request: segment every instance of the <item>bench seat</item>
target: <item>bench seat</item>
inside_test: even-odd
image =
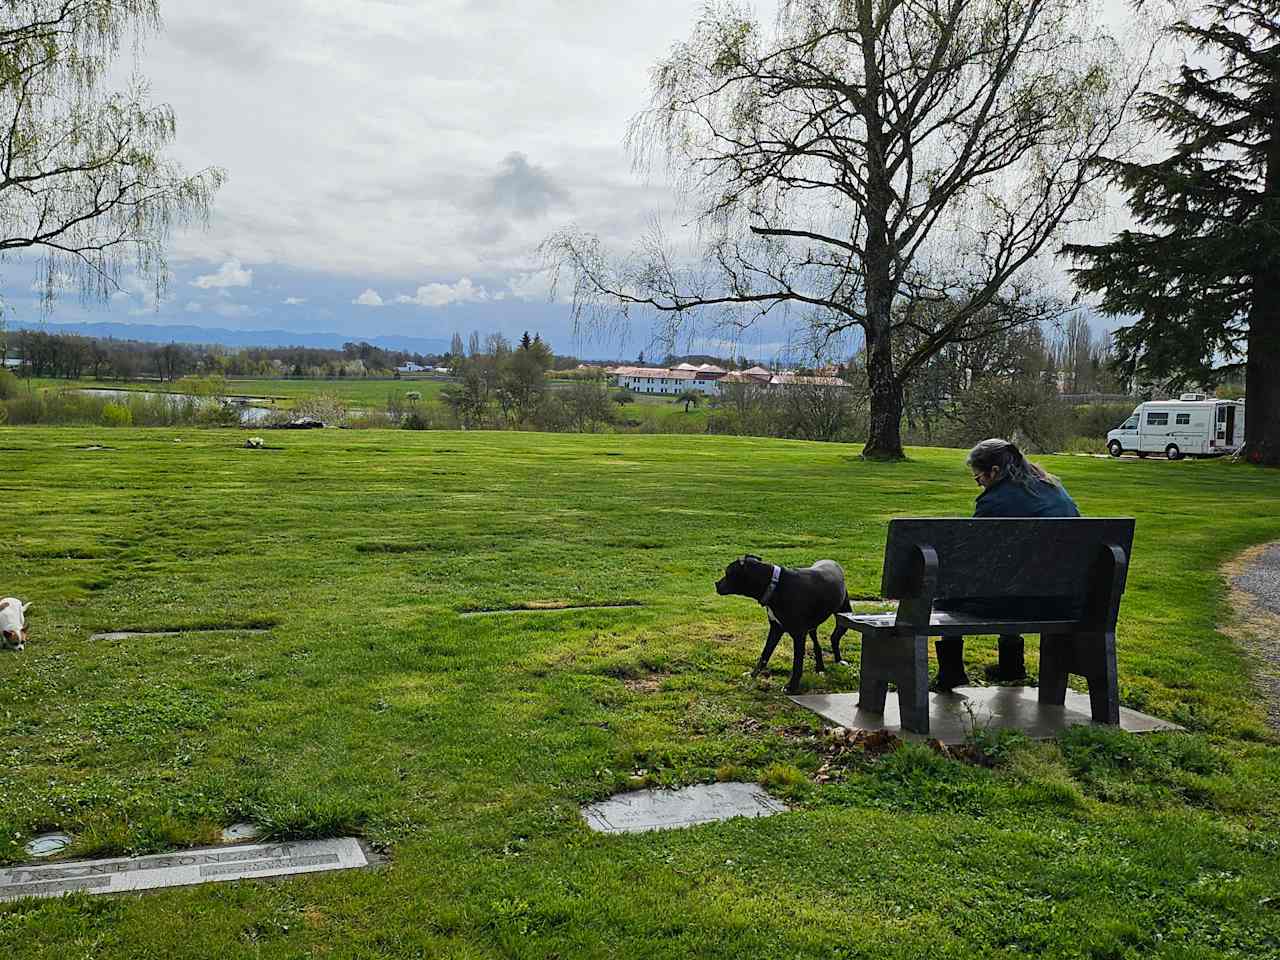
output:
[[[943,611],[932,611],[929,624],[920,626],[915,629],[929,636],[942,636],[960,634],[1018,634],[1022,633],[1045,634],[1071,633],[1082,629],[1083,625],[1080,620],[1005,620],[985,618],[962,613]],[[860,615],[839,612],[836,617],[852,630],[865,634],[879,630],[896,630],[897,615],[892,613]]]

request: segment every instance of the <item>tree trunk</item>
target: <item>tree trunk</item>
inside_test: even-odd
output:
[[[903,388],[894,372],[890,338],[886,330],[873,333],[873,321],[869,320],[867,334],[867,366],[870,400],[870,422],[867,442],[862,452],[863,458],[878,460],[896,460],[905,458],[901,440],[901,423],[903,408]],[[887,329],[888,320],[886,316],[884,324]]]
[[[1280,386],[1274,373],[1280,369],[1280,249],[1272,242],[1266,245],[1254,276],[1247,345],[1245,455],[1250,461],[1280,467]],[[1270,203],[1264,204],[1263,217],[1274,216],[1273,211],[1280,207],[1280,85],[1273,94],[1272,135],[1268,146],[1264,196]]]
[[[870,402],[870,422],[867,442],[862,452],[864,459],[895,460],[905,459],[901,441],[901,421],[903,406],[903,388],[894,372],[892,348],[891,312],[895,291],[892,279],[893,260],[889,236],[889,211],[895,194],[885,161],[885,122],[879,111],[883,82],[879,69],[879,31],[874,13],[875,4],[867,0],[860,0],[857,9],[866,88],[863,98],[862,114],[866,126],[867,180],[865,208],[866,232],[864,267],[867,355]]]
[[[895,373],[892,346],[891,312],[894,292],[891,277],[892,266],[887,237],[887,188],[870,190],[872,195],[867,207],[868,235],[865,258],[865,282],[866,316],[864,327],[866,339],[868,380],[870,399],[870,422],[867,442],[862,452],[863,458],[878,460],[905,460],[901,439],[901,422],[903,410],[903,385]]]

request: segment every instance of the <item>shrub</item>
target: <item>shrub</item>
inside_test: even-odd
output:
[[[297,398],[290,418],[314,418],[328,425],[337,425],[345,421],[348,413],[348,404],[342,397],[326,394],[317,394]]]
[[[421,412],[414,410],[405,415],[401,422],[402,429],[413,430],[425,430],[430,429],[430,423],[427,417]]]
[[[17,377],[9,370],[0,370],[0,400],[8,400],[18,395],[19,387],[19,382]]]
[[[104,404],[101,413],[101,424],[108,427],[122,427],[131,426],[133,422],[131,410],[126,406],[112,402]]]

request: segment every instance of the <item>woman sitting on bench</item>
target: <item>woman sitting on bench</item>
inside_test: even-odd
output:
[[[1080,517],[1079,509],[1059,480],[1028,460],[1013,442],[993,437],[978,443],[965,459],[982,491],[976,500],[974,517]],[[941,637],[935,645],[940,668],[934,687],[944,692],[969,683],[963,660],[963,635]],[[1025,680],[1024,640],[1020,635],[999,636],[997,668],[987,670],[988,679],[999,681]],[[988,615],[984,598],[950,598],[937,601],[934,606],[941,610],[960,610],[980,616]],[[1036,611],[1041,616],[1052,614]]]

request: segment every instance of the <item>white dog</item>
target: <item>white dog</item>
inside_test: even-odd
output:
[[[11,598],[0,599],[0,633],[5,644],[11,644],[19,651],[23,650],[28,637],[25,615],[31,604],[25,604],[16,598]]]

